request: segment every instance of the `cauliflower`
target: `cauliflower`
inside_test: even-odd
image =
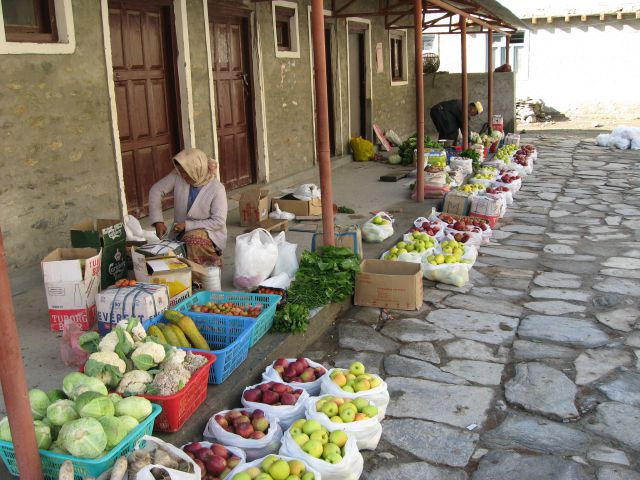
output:
[[[117,325],[120,328],[130,333],[135,343],[145,342],[144,341],[147,335],[145,330],[139,319],[132,317],[124,320],[119,321]]]
[[[165,364],[181,365],[184,363],[187,352],[183,350],[172,347],[170,351],[167,354],[164,360]]]
[[[165,350],[163,346],[154,342],[146,342],[139,345],[134,351],[131,356],[131,359],[137,369],[143,370],[147,370],[161,363],[165,358]]]
[[[116,390],[117,393],[129,395],[137,395],[144,394],[148,385],[153,381],[153,376],[148,372],[141,370],[132,370],[132,371],[125,373]]]
[[[176,393],[182,389],[188,382],[191,376],[191,374],[181,364],[165,363],[162,367],[160,372],[154,378],[150,386],[149,392],[152,392],[157,395],[171,395]]]
[[[90,355],[85,365],[85,373],[89,376],[100,379],[107,387],[115,387],[117,386],[126,370],[126,364],[115,352],[101,351]]]
[[[118,347],[119,347],[125,355],[134,348],[134,341],[131,335],[125,330],[117,326],[117,327],[103,337],[98,346],[98,350],[102,352],[115,352]]]
[[[190,350],[186,355],[184,362],[184,367],[192,374],[194,373],[203,366],[207,363],[208,359],[201,355],[193,354]]]

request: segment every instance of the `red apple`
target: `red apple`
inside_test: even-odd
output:
[[[197,459],[195,459],[194,462],[199,466],[201,473],[201,478],[204,478],[204,474],[205,476],[207,471],[205,465],[201,460]]]
[[[260,402],[264,394],[264,392],[259,389],[255,388],[256,389],[251,389],[244,392],[244,399],[250,402]]]
[[[252,419],[264,417],[265,416],[264,411],[260,409],[257,409],[253,412]]]
[[[272,391],[273,391],[280,394],[285,393],[287,389],[287,386],[283,384],[279,383],[273,386]]]
[[[296,361],[301,363],[304,367],[304,368],[308,368],[309,366],[308,362],[307,361],[304,357],[301,357],[296,360]]]
[[[228,426],[228,422],[226,418],[222,415],[218,414],[219,415],[215,415],[214,419],[221,427]]]
[[[188,444],[183,447],[183,451],[188,452],[194,453],[204,447],[198,442],[193,442]]]
[[[280,366],[286,368],[289,364],[289,362],[284,358],[278,358],[274,363],[274,367],[276,367]]]
[[[316,367],[314,370],[316,378],[319,378],[326,373],[326,370],[324,368],[320,367]]]
[[[231,469],[235,468],[240,462],[241,458],[235,455],[232,455],[227,461],[227,467]],[[259,433],[261,432],[256,432]]]
[[[253,419],[252,424],[253,427],[255,431],[264,432],[268,430],[269,426],[269,421],[264,417],[258,417]]]
[[[295,405],[295,404],[297,400],[294,394],[290,393],[284,393],[281,397],[281,403],[284,405]]]
[[[240,416],[233,420],[233,426],[237,428],[238,425],[244,423],[250,423],[251,421],[249,417],[245,415]]]
[[[224,459],[226,459],[229,457],[229,453],[226,447],[220,444],[214,443],[210,448],[211,450],[215,455]]]
[[[285,368],[284,366],[280,365],[274,367],[274,370],[281,376],[284,374]]]
[[[226,416],[228,421],[231,421],[236,418],[242,416],[241,412],[238,410],[232,410],[228,412]]]
[[[219,475],[227,466],[227,463],[225,459],[219,456],[215,455],[209,459],[206,463],[206,467],[209,474]]]
[[[258,440],[265,437],[265,433],[260,431],[254,431],[250,436],[249,438]]]
[[[201,448],[201,449],[195,452],[195,454],[196,458],[200,460],[204,463],[205,463],[214,455],[212,451],[208,448]]]
[[[287,367],[284,371],[284,377],[287,378],[292,378],[297,376],[297,369],[291,363],[291,365]]]
[[[236,434],[239,435],[244,438],[249,438],[249,437],[254,431],[253,426],[249,423],[242,423],[236,427]]]
[[[296,376],[297,377],[292,378],[290,382],[291,383],[304,383],[300,377]]]
[[[264,393],[266,391],[270,390],[272,386],[270,381],[269,383],[260,384],[258,388]]]
[[[278,402],[280,398],[280,396],[277,392],[271,391],[265,391],[267,392],[263,392],[262,399],[262,403],[264,403],[270,405],[274,404]]]

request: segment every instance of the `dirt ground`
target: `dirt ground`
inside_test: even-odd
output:
[[[600,133],[608,133],[619,125],[632,126],[640,126],[640,116],[623,118],[619,116],[609,115],[586,115],[560,120],[554,120],[546,122],[532,123],[530,124],[518,122],[517,129],[520,133],[530,133],[535,131],[556,130],[593,130],[596,135]]]

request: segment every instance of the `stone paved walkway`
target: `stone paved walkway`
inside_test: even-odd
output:
[[[355,308],[337,325],[337,351],[308,352],[340,367],[357,358],[386,378],[392,396],[380,444],[376,452],[365,452],[365,480],[398,480],[640,480],[640,183],[639,152],[610,152],[582,139],[530,138],[539,148],[539,160],[494,236],[491,245],[482,249],[468,285],[460,288],[426,282],[423,308],[417,312],[391,312],[396,319],[384,319],[378,309]]]

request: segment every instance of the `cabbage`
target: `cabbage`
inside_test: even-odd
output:
[[[60,439],[59,439],[52,443],[52,444],[50,448],[49,449],[50,452],[68,455],[69,453],[62,445],[62,443]]]
[[[43,390],[37,389],[31,389],[28,393],[32,414],[34,420],[40,420],[45,417],[47,408],[51,403],[47,395]]]
[[[98,419],[104,430],[107,436],[107,444],[106,449],[111,450],[125,438],[128,432],[122,422],[118,417],[108,416],[99,417]]]
[[[151,414],[152,410],[151,402],[148,399],[140,397],[133,396],[131,397],[123,398],[115,407],[116,416],[128,415],[134,418],[139,422],[141,421]]]
[[[76,410],[81,417],[89,417],[98,418],[104,416],[113,416],[115,412],[114,406],[110,398],[106,395],[91,391],[87,391],[77,397],[75,404]]]
[[[50,402],[52,403],[58,400],[67,398],[65,394],[62,390],[58,389],[52,389],[47,392],[47,396]]]
[[[0,422],[0,440],[8,442],[12,442],[12,440],[10,428],[8,420],[8,417],[4,417]]]
[[[130,416],[126,415],[122,415],[117,417],[121,423],[126,432],[126,434],[128,434],[139,425],[139,422],[134,418]]]
[[[100,422],[94,418],[80,418],[64,425],[60,433],[59,438],[61,438],[63,446],[71,455],[82,458],[96,458],[101,456],[107,444],[107,436]]]
[[[71,400],[58,400],[50,405],[47,409],[47,419],[54,425],[61,426],[80,417],[75,409],[75,403]]]
[[[92,391],[107,395],[108,391],[106,385],[97,378],[91,377],[79,372],[74,372],[67,375],[63,380],[63,391],[70,399],[74,400],[81,394],[87,391]]]
[[[110,393],[108,396],[112,402],[114,406],[122,400],[122,396],[116,393]]]
[[[50,427],[41,421],[36,420],[34,423],[35,435],[37,443],[38,449],[48,450],[52,443],[52,435]]]

